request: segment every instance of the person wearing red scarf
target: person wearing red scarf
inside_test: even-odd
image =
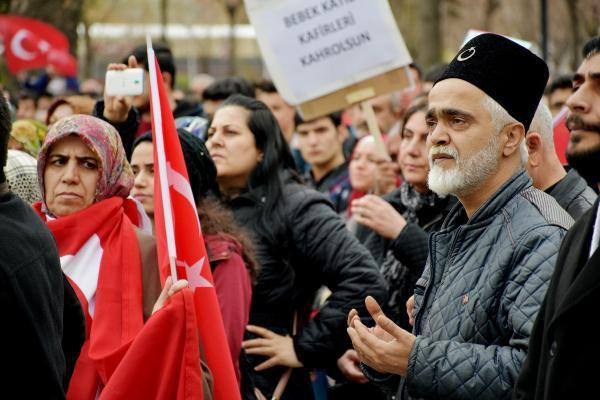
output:
[[[140,344],[135,342],[150,316],[165,305],[167,298],[187,285],[187,281],[178,281],[173,286],[168,278],[161,292],[154,238],[141,230],[144,219],[136,202],[127,197],[133,184],[134,177],[117,131],[109,124],[97,118],[85,115],[74,115],[58,121],[49,131],[38,157],[38,176],[42,198],[34,207],[53,233],[58,247],[62,269],[78,296],[86,318],[86,337],[69,386],[67,399],[96,399],[106,391],[112,393],[124,389],[132,396],[168,394],[160,391],[169,386],[170,394],[178,390],[176,385],[158,387],[154,381],[140,378],[152,376],[151,367],[132,375],[134,379],[139,377],[140,382],[131,381],[131,388],[115,387],[110,381],[123,381],[123,365],[132,365],[126,353],[139,351]],[[143,363],[168,368],[166,351],[157,350],[147,354],[142,351]],[[176,338],[158,335],[160,347],[169,345]],[[195,353],[199,351],[195,332],[184,337],[196,343]],[[186,309],[188,293],[176,300]],[[200,355],[194,353],[196,368]],[[161,375],[160,368],[155,368],[156,377]],[[208,390],[204,390],[205,398],[210,398]],[[174,324],[172,336],[177,334]]]

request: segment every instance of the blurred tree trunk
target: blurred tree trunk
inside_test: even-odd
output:
[[[426,69],[430,66],[440,62],[442,54],[441,21],[441,17],[440,6],[441,0],[423,0],[419,2],[420,26],[420,51],[419,53],[421,66]]]
[[[81,20],[84,0],[19,0],[10,2],[10,13],[38,19],[54,26],[65,34],[69,41],[71,52],[76,55],[77,47],[77,27]]]
[[[237,73],[237,41],[235,36],[236,20],[236,15],[238,10],[241,6],[243,2],[236,0],[226,0],[225,5],[229,22],[228,50],[228,76],[235,76]]]
[[[482,29],[486,31],[493,31],[491,26],[491,22],[495,12],[500,6],[500,0],[486,0],[485,4],[483,26],[482,24]]]
[[[579,16],[577,12],[577,8],[579,0],[565,0],[569,17],[571,33],[571,48],[572,52],[571,67],[572,71],[576,71],[579,65],[580,59],[580,49],[581,45],[580,30],[580,20]]]
[[[162,32],[161,36],[161,40],[163,43],[167,43],[167,35],[168,13],[168,0],[160,0],[160,16]]]
[[[90,32],[90,24],[87,17],[85,15],[82,19],[82,25],[84,30],[83,34],[85,54],[84,52],[84,65],[80,69],[82,78],[85,79],[92,77],[92,68],[94,64],[94,53],[92,50],[92,42]]]

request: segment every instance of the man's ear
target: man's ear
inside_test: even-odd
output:
[[[526,145],[529,156],[528,163],[530,165],[533,167],[537,167],[541,163],[542,153],[543,152],[541,135],[537,132],[529,132],[526,137]]]
[[[345,124],[341,123],[340,125],[336,127],[337,132],[339,141],[342,143],[348,138],[349,133],[348,129]]]
[[[504,135],[506,139],[503,150],[502,149],[502,154],[507,157],[511,155],[516,152],[519,153],[519,146],[522,139],[524,138],[525,134],[524,126],[520,123],[513,123],[508,125],[504,129]]]

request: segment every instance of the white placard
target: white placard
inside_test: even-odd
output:
[[[393,17],[387,0],[246,0],[247,13],[254,27],[264,60],[279,92],[288,103],[295,105],[308,101],[411,63],[411,58]]]

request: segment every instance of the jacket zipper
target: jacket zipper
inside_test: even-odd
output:
[[[424,292],[421,307],[422,311],[426,303],[427,297],[431,291],[431,287],[433,284],[435,275],[434,264],[434,256],[435,252],[433,246],[433,238],[435,234],[434,234],[429,237],[430,259],[430,278]],[[452,242],[449,253],[448,261],[450,261],[450,266],[454,256],[455,246],[462,230],[461,226],[457,231]],[[423,312],[420,312],[415,321],[415,334],[418,335],[422,331],[421,327],[421,323]],[[440,289],[443,285],[447,270],[445,266],[444,270],[444,274],[440,282]]]

